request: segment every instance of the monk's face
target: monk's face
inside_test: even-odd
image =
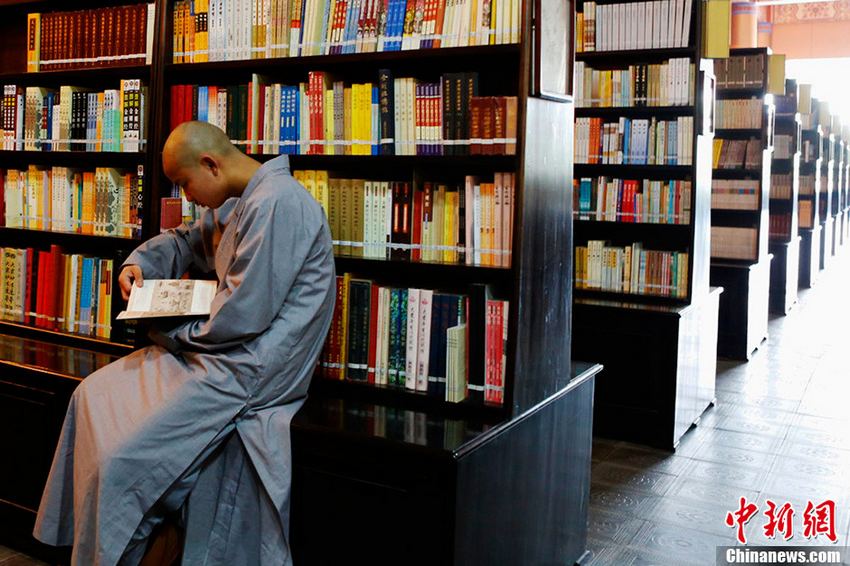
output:
[[[181,187],[188,201],[209,208],[218,208],[228,197],[227,187],[218,162],[214,157],[203,154],[196,159],[182,160],[175,159],[172,152],[164,151],[163,156],[163,168],[166,175],[171,181]]]

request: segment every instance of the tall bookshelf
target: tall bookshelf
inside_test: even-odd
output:
[[[832,175],[833,177],[830,208],[830,215],[833,221],[831,255],[836,256],[841,245],[842,213],[842,194],[844,158],[844,142],[842,138],[842,126],[840,117],[837,115],[831,115],[830,131],[834,134],[833,151],[834,159]]]
[[[145,3],[129,0],[125,2],[78,2],[71,7],[65,2],[5,2],[0,9],[0,82],[4,88],[4,149],[0,150],[4,212],[0,229],[0,247],[4,247],[4,303],[0,331],[0,362],[5,376],[0,381],[0,421],[5,432],[0,441],[0,447],[13,463],[0,472],[0,520],[4,525],[1,542],[35,553],[43,551],[31,537],[32,525],[70,396],[81,378],[120,355],[130,353],[139,341],[135,326],[113,320],[121,308],[117,279],[120,263],[150,232],[148,224],[151,200],[150,172],[158,163],[158,152],[149,150],[156,70],[147,41],[148,9]],[[28,34],[28,13],[40,13],[50,51],[43,54],[40,72],[28,72]],[[113,113],[100,130],[72,120],[83,105],[95,102]],[[126,110],[141,114],[133,139],[120,101],[127,101]],[[73,45],[61,42],[72,36],[75,29],[77,40]],[[83,17],[82,8],[99,8]],[[133,181],[119,185],[119,175]],[[50,552],[41,555],[52,560],[56,555]]]
[[[40,164],[145,165],[143,230],[136,240],[1,231],[6,241],[60,242],[69,249],[114,254],[117,263],[142,240],[159,232],[160,198],[172,196],[172,187],[160,170],[161,148],[177,112],[174,86],[189,85],[247,88],[257,83],[299,85],[320,74],[349,86],[368,82],[377,85],[383,72],[436,86],[447,76],[466,73],[454,99],[462,105],[448,109],[458,130],[437,136],[439,151],[349,155],[311,150],[313,145],[333,147],[331,140],[310,139],[303,154],[290,156],[292,171],[327,171],[330,178],[405,182],[415,192],[429,182],[463,186],[468,175],[489,180],[496,173],[510,173],[515,180],[510,263],[496,267],[442,260],[416,261],[391,254],[388,260],[337,251],[336,271],[396,288],[422,288],[463,295],[486,293],[510,305],[503,329],[503,400],[484,400],[470,388],[461,402],[399,386],[380,386],[358,380],[313,378],[310,398],[292,423],[293,468],[292,545],[297,562],[317,563],[402,561],[409,564],[578,561],[585,551],[594,377],[601,367],[570,362],[572,210],[564,191],[572,176],[572,16],[565,5],[549,0],[531,2],[499,3],[490,29],[473,30],[475,38],[495,38],[495,43],[449,45],[459,28],[445,31],[442,48],[415,48],[423,37],[402,33],[400,4],[393,4],[400,49],[369,52],[344,38],[360,25],[366,33],[381,18],[355,17],[336,7],[330,33],[322,36],[319,2],[305,3],[304,24],[317,37],[332,39],[338,26],[337,50],[324,49],[305,37],[300,56],[262,47],[262,24],[254,31],[255,49],[250,48],[249,12],[223,14],[190,12],[186,2],[156,0],[150,64],[136,68],[26,73],[26,19],[33,6],[4,6],[0,53],[10,80],[99,87],[127,73],[148,83],[146,151],[133,155],[63,154],[25,155]],[[57,371],[55,385],[48,379],[33,404],[49,398],[40,421],[26,444],[40,455],[28,469],[10,471],[10,505],[0,504],[0,512],[22,527],[14,533],[3,533],[5,543],[44,553],[28,536],[70,390],[87,372],[83,369]],[[484,123],[476,136],[464,87],[471,84],[482,97],[516,97],[515,132],[487,139]],[[121,355],[134,347],[131,330],[109,343],[4,324],[10,342],[36,336],[43,350],[59,343],[81,357],[84,348]],[[262,151],[266,135],[241,136],[251,114],[233,109],[244,117],[228,121],[233,139],[262,162],[274,157]],[[373,528],[389,518],[416,527],[388,542],[385,532]],[[24,364],[17,372],[14,387],[29,387],[41,369]],[[26,412],[11,392],[3,394],[4,412],[16,421]],[[192,87],[182,99],[181,119],[199,116]],[[14,500],[15,481],[30,481],[26,500]],[[514,153],[471,149],[503,143],[516,145]],[[493,532],[511,532],[510,544],[493,544]],[[37,3],[39,11],[60,10],[60,2]],[[79,8],[103,8],[115,2],[81,2]],[[220,49],[230,40],[239,42],[240,53]],[[201,55],[205,46],[234,56]],[[535,26],[533,16],[556,25]],[[17,164],[22,153],[2,157]],[[374,103],[371,90],[360,103]],[[381,3],[369,2],[374,17]],[[365,140],[356,133],[348,142]],[[229,40],[223,30],[235,30]]]
[[[768,254],[769,218],[768,210],[771,187],[771,162],[773,153],[775,108],[768,92],[770,50],[766,48],[730,50],[730,58],[715,60],[715,68],[718,79],[716,111],[718,126],[715,131],[712,178],[711,240],[711,284],[725,289],[720,301],[718,341],[718,356],[747,360],[767,336],[770,260]]]
[[[800,246],[799,225],[799,195],[802,124],[800,115],[797,111],[798,99],[798,86],[795,80],[788,78],[785,82],[785,95],[774,97],[776,110],[774,144],[771,166],[771,183],[769,207],[770,219],[769,253],[773,255],[770,280],[770,311],[779,314],[787,314],[797,300]]]
[[[798,102],[802,125],[802,134],[798,220],[801,241],[799,282],[800,288],[810,288],[815,284],[820,268],[821,227],[820,216],[821,177],[820,173],[823,147],[823,132],[817,120],[816,101],[801,95]],[[810,85],[806,85],[806,90],[810,90]]]
[[[840,206],[841,214],[841,245],[843,246],[850,241],[850,178],[847,177],[850,175],[850,126],[846,125],[841,128],[841,141],[843,142],[842,165],[841,202]]]
[[[662,14],[654,3],[577,2],[577,18],[586,33],[577,33],[577,93],[574,192],[576,260],[573,353],[577,358],[598,360],[606,367],[597,387],[594,424],[597,434],[672,449],[713,400],[719,290],[710,290],[708,281],[711,147],[713,134],[714,80],[711,62],[702,59],[702,15],[699,3],[669,2],[672,14]],[[655,17],[669,21],[669,35],[642,36],[625,24],[633,19],[643,21]],[[611,21],[627,28],[621,35]],[[655,23],[641,29],[663,29]]]
[[[827,101],[817,101],[817,118],[823,133],[822,143],[823,147],[819,173],[820,177],[819,196],[819,218],[821,229],[819,255],[819,270],[825,270],[831,262],[834,224],[833,207],[833,195],[835,179],[835,145],[836,137],[832,129],[832,117],[829,111],[829,107]]]

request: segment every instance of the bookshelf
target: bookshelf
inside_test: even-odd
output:
[[[823,132],[816,118],[816,101],[800,96],[798,103],[802,124],[802,136],[798,220],[801,239],[800,256],[799,284],[801,288],[810,288],[815,284],[820,268],[821,226],[820,219],[821,177],[820,173],[823,147]]]
[[[770,311],[779,314],[787,314],[797,300],[800,246],[799,225],[799,195],[802,124],[800,115],[797,111],[798,99],[798,86],[795,80],[788,78],[785,82],[785,94],[774,98],[776,109],[774,147],[771,164],[771,182],[769,206],[770,219],[769,252],[773,256],[770,273]]]
[[[297,131],[290,163],[293,172],[327,171],[329,178],[409,185],[414,195],[429,183],[463,187],[469,176],[495,184],[496,173],[510,175],[514,206],[503,210],[511,228],[494,257],[509,253],[510,262],[470,264],[453,260],[337,253],[336,272],[397,289],[424,288],[455,296],[486,292],[509,305],[502,324],[502,399],[488,399],[473,393],[460,402],[404,387],[314,376],[309,404],[293,425],[294,473],[292,547],[298,562],[387,561],[422,563],[417,544],[394,546],[379,529],[361,532],[356,545],[330,544],[327,527],[355,515],[363,526],[392,519],[415,526],[416,540],[429,540],[441,562],[493,563],[509,555],[519,564],[579,560],[585,551],[594,377],[600,366],[570,362],[572,229],[571,201],[564,192],[572,177],[572,84],[572,18],[565,5],[549,0],[499,3],[491,26],[474,29],[469,41],[452,40],[464,20],[458,4],[440,47],[416,48],[437,18],[433,12],[409,35],[401,26],[404,3],[393,2],[398,49],[372,52],[347,38],[342,8],[324,36],[319,2],[308,2],[302,56],[252,48],[246,21],[210,16],[207,29],[181,1],[157,0],[152,6],[150,64],[25,73],[27,5],[4,6],[0,48],[1,76],[25,85],[76,86],[110,90],[121,78],[137,79],[146,86],[145,149],[136,153],[0,151],[0,166],[27,164],[62,167],[144,167],[142,226],[137,239],[3,228],[0,233],[5,242],[60,244],[69,251],[109,254],[117,264],[137,243],[160,232],[161,198],[172,196],[172,187],[160,171],[161,147],[175,121],[200,116],[195,86],[236,88],[261,97],[266,85],[308,86],[317,77],[349,87],[369,83],[377,87],[386,70],[394,77],[438,86],[451,74],[458,82],[449,112],[455,131],[444,132],[431,121],[427,136],[416,129],[401,131],[391,153],[375,135],[373,89],[360,93],[359,135],[324,139],[324,123]],[[9,340],[35,340],[68,348],[77,356],[88,350],[120,355],[141,344],[129,330],[108,342],[8,323],[0,327]],[[42,486],[70,390],[67,380],[46,387],[44,395],[55,395],[46,432],[32,441],[42,455],[25,472],[37,486]],[[243,148],[263,162],[275,156],[260,150],[277,147],[284,139],[253,128],[260,107],[251,98],[252,114],[234,108],[232,119],[221,122]],[[0,504],[0,514],[16,514],[21,532],[3,534],[6,545],[27,546],[37,500]],[[515,99],[516,118],[503,120],[505,130],[495,123],[505,98]],[[492,530],[512,533],[510,550],[492,544]],[[335,499],[330,507],[298,504],[332,493]],[[348,24],[368,31],[375,19],[351,17]],[[25,388],[35,367],[22,368],[16,384]],[[88,0],[78,7],[104,9],[116,3]],[[534,27],[531,13],[561,24]],[[43,12],[63,10],[59,1],[37,4]],[[565,517],[571,520],[556,532],[541,528]],[[467,97],[461,87],[472,85],[485,102]],[[12,397],[2,398],[14,415],[23,410]],[[326,51],[311,40],[336,37]],[[375,16],[381,5],[370,1],[363,14]],[[480,132],[476,136],[473,103],[481,113]],[[548,478],[563,481],[555,499]],[[455,532],[464,532],[464,544],[453,545]],[[319,86],[308,104],[320,105]],[[85,370],[61,378],[84,379]],[[35,544],[33,552],[50,556]],[[411,105],[406,120],[418,110]]]
[[[842,129],[843,152],[842,153],[842,175],[841,212],[841,243],[843,247],[850,239],[850,177],[850,144],[850,126],[844,125]]]
[[[833,163],[831,189],[829,215],[832,217],[831,256],[837,256],[841,243],[841,215],[842,211],[841,204],[842,200],[843,166],[844,143],[842,139],[842,127],[839,115],[831,115],[830,130],[833,135]]]
[[[769,207],[771,188],[771,162],[774,149],[775,108],[768,90],[768,59],[771,54],[768,48],[731,49],[729,58],[714,60],[718,81],[716,113],[719,126],[715,131],[712,177],[711,240],[711,261],[710,284],[725,289],[720,301],[718,341],[718,355],[727,358],[748,360],[760,343],[767,338],[767,330],[771,259],[768,253],[769,223]]]
[[[825,270],[831,263],[834,232],[833,200],[835,177],[835,148],[836,137],[831,127],[832,123],[828,105],[825,101],[819,101],[817,106],[818,110],[818,120],[824,133],[822,140],[823,148],[820,170],[819,219],[821,227],[819,257],[819,270]]]
[[[597,384],[594,425],[597,434],[672,449],[713,400],[719,290],[709,288],[709,243],[711,156],[714,122],[714,76],[712,62],[702,59],[702,15],[699,3],[670,2],[670,14],[652,13],[653,4],[638,2],[576,2],[578,47],[576,55],[576,137],[573,194],[575,253],[573,351],[576,358],[598,360],[606,369]],[[625,23],[650,19],[667,18],[668,25],[648,25],[641,29],[669,29],[670,34],[642,35]],[[616,22],[625,28],[619,34]]]

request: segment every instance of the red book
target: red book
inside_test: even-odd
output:
[[[60,325],[58,320],[64,292],[64,272],[62,268],[62,253],[61,248],[57,245],[53,244],[50,248],[50,268],[49,279],[53,290],[49,294],[48,304],[49,328],[54,330],[58,330]]]
[[[49,253],[45,251],[38,251],[38,270],[36,306],[35,310],[36,314],[35,325],[38,327],[46,327],[44,317],[45,309],[44,305],[48,284],[48,279],[47,274]]]
[[[367,364],[368,370],[368,375],[367,379],[369,383],[375,383],[376,378],[377,344],[377,329],[379,294],[380,286],[376,284],[371,284],[371,291],[368,348],[368,360]]]
[[[170,229],[180,226],[182,222],[182,199],[179,197],[162,197],[160,207],[160,231],[164,231]]]
[[[413,194],[413,208],[412,231],[412,239],[411,243],[413,246],[411,250],[411,261],[421,261],[422,232],[423,214],[424,210],[423,201],[423,191],[420,189],[414,189]]]
[[[170,130],[174,130],[179,123],[179,120],[182,109],[182,102],[180,98],[182,94],[182,90],[181,85],[171,85],[170,90]]]
[[[0,226],[5,226],[5,198],[0,198]],[[4,180],[5,176],[0,173],[0,195],[5,195],[4,184]]]
[[[31,247],[26,249],[26,262],[25,297],[23,307],[24,311],[22,319],[24,323],[32,324],[33,318],[30,314],[32,311],[33,294],[32,289],[34,283],[33,278],[33,266],[35,254],[35,250]]]
[[[181,122],[191,121],[193,116],[193,93],[195,90],[194,85],[182,85],[183,87],[182,99],[183,103],[182,115],[180,121]]]

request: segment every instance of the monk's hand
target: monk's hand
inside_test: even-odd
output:
[[[124,267],[119,276],[119,283],[123,298],[126,302],[129,298],[130,292],[134,283],[139,287],[142,287],[143,283],[143,277],[141,267],[137,265],[129,265]]]

